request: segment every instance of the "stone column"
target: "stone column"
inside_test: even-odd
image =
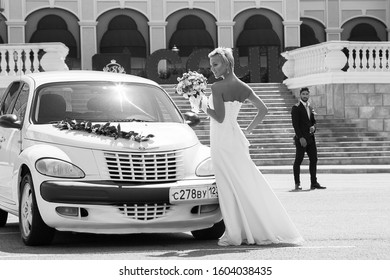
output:
[[[234,1],[216,0],[215,6],[216,10],[217,39],[218,41],[217,43],[216,41],[217,47],[228,47],[232,48],[235,44],[234,45],[233,27],[235,23],[232,21],[232,17],[234,8]]]
[[[167,47],[166,38],[166,30],[167,22],[163,21],[151,21],[147,24],[149,24],[150,38],[150,54],[151,54],[157,50],[161,49],[165,49]]]
[[[97,22],[95,21],[81,21],[79,22],[80,28],[80,41],[85,43],[81,43],[80,48],[81,46],[81,69],[86,70],[92,70],[92,58],[97,52],[97,41],[96,30]]]
[[[327,28],[326,30],[325,28],[326,34],[326,40],[329,41],[340,41],[341,39],[341,32],[344,30],[340,28]]]
[[[25,29],[26,21],[16,20],[8,20],[10,21],[6,21],[7,27],[8,38],[8,42],[9,44],[18,43],[25,43]]]
[[[293,48],[300,47],[300,26],[302,22],[300,20],[300,0],[289,0],[284,2],[285,9],[284,22],[283,20],[284,28],[284,48]]]
[[[327,25],[326,34],[326,40],[329,41],[341,40],[341,35],[342,29],[340,29],[340,22],[341,24],[340,13],[337,11],[340,11],[340,5],[339,0],[327,0],[326,3],[327,4],[326,9],[326,27]]]
[[[284,27],[284,34],[285,40],[284,44],[286,49],[289,48],[300,47],[300,26],[302,22],[303,21],[283,21]]]
[[[217,25],[217,35],[218,39],[217,46],[233,48],[234,46],[233,26],[235,25],[235,22],[231,21],[224,21],[222,22],[220,21],[216,23]]]

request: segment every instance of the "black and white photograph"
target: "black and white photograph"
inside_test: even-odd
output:
[[[390,0],[0,0],[0,271],[5,278],[74,279],[300,279],[389,279],[390,256]]]

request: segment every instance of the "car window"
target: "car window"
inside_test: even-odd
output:
[[[125,83],[117,84],[110,82],[69,82],[65,83],[54,83],[39,88],[35,97],[35,108],[33,116],[34,123],[42,124],[60,121],[66,119],[73,119],[82,121],[101,122],[129,121],[160,122],[183,122],[181,115],[171,100],[163,90],[158,87],[144,84]]]
[[[20,81],[16,81],[18,82],[13,82],[6,90],[4,94],[3,102],[1,104],[0,111],[0,115],[6,114],[9,110],[10,105],[12,104],[15,99],[17,95],[17,93],[20,87],[21,83]]]
[[[15,114],[21,122],[22,123],[24,119],[27,106],[28,97],[29,93],[29,86],[26,84],[24,84],[15,102],[15,104],[12,111],[12,114]]]

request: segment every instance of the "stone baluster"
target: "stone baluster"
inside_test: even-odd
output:
[[[7,50],[3,49],[0,50],[1,60],[0,66],[1,68],[0,75],[6,76],[7,75],[8,75],[7,69],[7,65],[6,56]]]
[[[389,71],[390,69],[390,65],[389,61],[390,57],[390,49],[388,48],[387,48],[383,55],[384,62],[383,65],[385,71]]]
[[[367,71],[368,69],[368,57],[367,59],[368,48],[364,46],[363,46],[361,51],[362,53],[362,59],[361,63],[362,63],[361,71]]]
[[[355,72],[355,59],[352,57],[354,57],[354,53],[356,52],[355,48],[353,46],[349,46],[347,47],[348,51],[348,67],[347,72]]]
[[[16,75],[20,75],[23,74],[23,57],[22,55],[23,49],[22,49],[19,48],[14,51],[15,67],[16,68],[15,73]]]
[[[355,71],[361,71],[362,67],[362,58],[363,52],[361,48],[362,47],[358,47],[354,50],[356,50],[356,55],[355,62],[356,68],[355,66]]]
[[[32,58],[33,59],[32,64],[32,72],[35,73],[39,72],[39,65],[40,65],[38,56],[39,48],[35,47],[33,47],[32,50],[33,55]]]
[[[377,71],[382,71],[381,67],[380,56],[381,51],[382,53],[382,48],[380,47],[374,47],[373,50],[375,54],[374,61],[375,69],[372,70]]]
[[[31,70],[32,66],[32,63],[30,58],[31,48],[26,48],[24,51],[25,60],[24,58],[25,64],[25,73],[28,74],[32,72]]]
[[[13,76],[16,75],[15,66],[15,51],[14,49],[10,49],[8,52],[8,61],[9,71],[9,75]]]

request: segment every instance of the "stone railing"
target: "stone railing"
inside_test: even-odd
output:
[[[281,53],[286,60],[282,69],[287,78],[283,81],[298,99],[300,87],[310,87],[310,99],[319,117],[342,118],[365,127],[370,131],[390,133],[390,42],[364,42],[332,41]]]
[[[331,41],[312,46],[300,48],[295,50],[285,52],[281,54],[286,60],[282,70],[286,77],[285,83],[290,87],[298,87],[305,83],[303,80],[306,80],[306,85],[322,83],[344,83],[346,79],[350,82],[362,83],[375,81],[378,82],[383,81],[383,77],[387,77],[390,73],[390,42],[360,42],[338,41]]]
[[[0,88],[6,87],[9,83],[11,81],[23,74],[46,71],[69,70],[65,63],[65,59],[68,53],[68,49],[63,43],[37,43],[35,44],[0,44]]]

